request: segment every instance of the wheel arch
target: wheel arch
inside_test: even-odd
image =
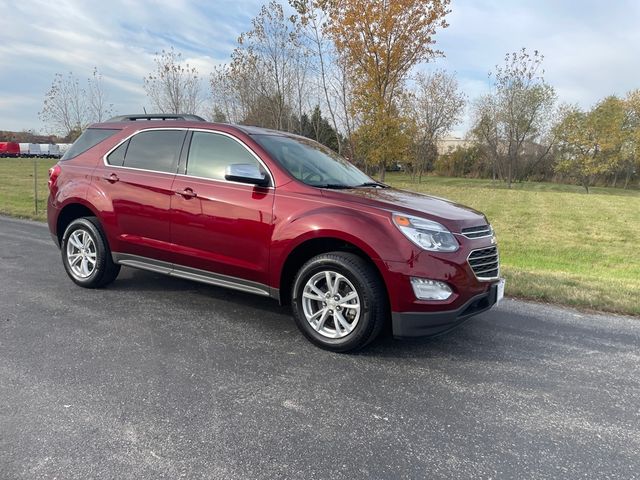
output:
[[[81,201],[75,200],[67,203],[60,211],[56,220],[56,237],[60,246],[64,232],[70,223],[79,218],[90,216],[98,217],[97,213],[93,207]]]
[[[378,275],[388,299],[388,291],[384,277],[376,264],[368,253],[357,245],[350,241],[333,236],[322,236],[307,239],[295,246],[287,256],[280,271],[279,282],[279,300],[282,305],[288,305],[291,301],[291,289],[295,280],[295,276],[302,266],[310,259],[320,254],[338,251],[351,253],[357,255],[369,263],[374,269]]]

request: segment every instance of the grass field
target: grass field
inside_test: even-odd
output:
[[[493,185],[491,181],[434,177],[427,177],[419,184],[411,182],[408,176],[401,174],[388,174],[386,181],[396,187],[444,197],[475,208],[485,213],[496,230],[501,253],[502,271],[507,280],[507,295],[640,316],[640,192],[606,188],[594,188],[588,196],[581,187],[546,183],[525,183],[516,185],[510,190],[499,184]],[[0,213],[44,221],[47,193],[47,170],[56,161],[43,159],[0,159]],[[37,166],[38,177],[39,215],[34,214],[33,177],[34,162]]]
[[[496,230],[501,254],[502,273],[507,279],[506,295],[629,314],[640,315],[640,192],[607,188],[594,188],[588,196],[581,187],[546,183],[529,183],[517,184],[510,190],[499,183],[493,186],[490,180],[479,180],[433,177],[424,178],[421,184],[412,183],[407,175],[391,174],[386,180],[395,187],[422,192],[450,199],[475,208],[485,213]]]
[[[48,194],[47,181],[49,168],[58,161],[54,159],[34,158],[0,158],[0,213],[19,217],[40,220],[46,220],[46,205]],[[34,183],[34,164],[37,170],[38,215],[35,212]]]

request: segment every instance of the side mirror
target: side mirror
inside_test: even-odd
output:
[[[258,166],[254,164],[231,164],[226,167],[225,174],[225,180],[243,183],[252,184],[263,187],[267,187],[270,183],[270,176]]]

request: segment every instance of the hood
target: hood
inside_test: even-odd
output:
[[[323,195],[329,198],[342,199],[346,201],[359,203],[367,206],[380,208],[389,211],[418,216],[439,222],[451,230],[457,232],[464,228],[484,225],[488,223],[484,214],[473,209],[441,198],[409,191],[387,188],[357,188],[346,190],[323,190]]]

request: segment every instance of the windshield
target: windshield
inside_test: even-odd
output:
[[[296,138],[278,135],[258,134],[252,137],[277,161],[293,176],[304,183],[311,186],[331,188],[348,188],[376,184],[373,180],[339,155],[315,141],[304,138]]]

